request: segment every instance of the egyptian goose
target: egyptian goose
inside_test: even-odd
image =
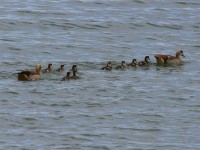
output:
[[[149,62],[150,60],[149,56],[145,56],[144,61],[140,61],[138,64],[138,66],[147,66],[151,63]]]
[[[40,64],[36,64],[35,71],[31,71],[27,70],[19,72],[18,75],[18,80],[21,81],[32,81],[40,79],[41,77],[40,73],[41,69],[41,65]]]
[[[63,64],[59,66],[61,67],[56,70],[56,71],[60,72],[64,71],[64,65]]]
[[[48,64],[48,67],[46,69],[42,70],[42,73],[48,73],[52,71],[53,69],[53,68],[52,64]]]
[[[116,69],[121,69],[122,70],[126,69],[127,66],[126,65],[125,61],[123,61],[122,60],[121,65],[117,66]]]
[[[135,67],[137,66],[137,60],[135,59],[133,59],[131,63],[126,66],[130,67],[128,66]]]
[[[112,63],[109,61],[108,61],[106,66],[102,67],[101,70],[112,70]]]
[[[177,52],[176,50],[176,56],[169,55],[159,54],[155,54],[154,57],[156,58],[157,64],[157,65],[170,64],[180,65],[181,63],[180,55],[181,56],[185,57],[185,56],[182,50],[178,50]]]

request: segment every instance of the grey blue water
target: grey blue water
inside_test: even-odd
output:
[[[17,0],[1,0],[0,9],[0,150],[59,150],[63,149],[106,150],[200,150],[200,67],[200,0],[194,0],[77,0],[29,0],[25,1]],[[17,72],[24,69],[33,69],[38,62],[45,69],[49,63],[53,64],[54,69],[58,68],[61,64],[65,64],[65,71],[59,73],[55,72],[42,74],[42,80],[31,82],[17,81]],[[155,65],[156,60],[153,55],[158,53],[174,55],[177,49],[182,49],[186,57],[182,59],[184,65],[163,67]],[[150,56],[151,62],[150,67],[142,67],[130,68],[123,71],[116,70],[108,71],[100,70],[109,61],[113,62],[113,66],[119,65],[123,59],[129,64],[134,57],[139,61],[143,60],[146,55]],[[74,64],[77,64],[79,80],[65,81],[59,81]]]

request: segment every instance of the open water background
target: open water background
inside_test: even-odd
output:
[[[32,0],[1,0],[0,11],[0,150],[44,150],[48,149],[57,150],[64,149],[109,150],[113,149],[136,150],[200,150],[200,92],[199,88],[200,82],[200,4],[199,0],[119,0],[42,0],[38,1]],[[58,68],[60,64],[65,64],[66,72],[43,74],[43,79],[35,82],[23,82],[17,81],[16,72],[25,69],[34,69],[35,63],[40,63],[45,69],[48,63],[52,63],[54,68]],[[149,55],[152,63],[150,67],[131,68],[124,71],[103,71],[99,68],[104,66],[107,61],[112,61],[115,67],[123,60],[130,62],[135,57],[138,61],[143,60],[145,55]],[[167,67],[159,67],[155,65],[154,54],[159,53],[174,55],[177,49],[183,49],[185,56],[183,66]],[[73,65],[77,63],[80,80],[61,82],[60,80]]]

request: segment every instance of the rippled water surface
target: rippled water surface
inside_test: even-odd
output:
[[[0,119],[0,149],[10,150],[61,149],[95,149],[109,150],[114,149],[141,150],[145,149],[157,150],[162,149],[169,150],[196,150],[200,148],[200,105],[199,98],[200,72],[199,68],[200,46],[200,0],[174,0],[170,1],[160,0],[59,0],[45,0],[41,1],[29,0],[25,1],[17,0],[1,0],[0,11]],[[17,72],[24,69],[34,69],[35,63],[40,63],[44,69],[49,63],[53,64],[54,69],[58,68],[61,64],[65,64],[65,71],[42,74],[42,79],[34,82],[24,82],[17,81]],[[175,55],[176,49],[182,49],[186,56],[183,60],[183,65],[163,67],[155,65],[154,54],[159,53]],[[113,66],[117,66],[124,60],[129,63],[134,57],[140,62],[146,55],[150,55],[151,63],[150,67],[142,67],[132,68],[122,71],[116,70],[106,71],[100,70],[108,61],[112,61]],[[77,64],[79,80],[65,81],[60,81],[73,64]]]

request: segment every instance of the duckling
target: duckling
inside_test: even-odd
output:
[[[41,65],[40,64],[36,64],[35,69],[35,71],[31,71],[27,70],[19,72],[18,75],[18,80],[21,81],[34,81],[40,79],[41,77],[40,73],[41,69]]]
[[[67,72],[66,76],[61,79],[61,81],[71,80],[69,79],[71,78],[70,75],[72,73],[68,72]]]
[[[64,65],[63,64],[59,66],[61,67],[56,70],[56,71],[60,72],[64,71]]]
[[[121,65],[117,66],[116,69],[121,69],[122,70],[126,69],[127,66],[126,65],[125,61],[123,61],[122,60]]]
[[[109,61],[108,61],[106,66],[102,67],[101,70],[110,70],[108,71],[112,70],[112,63]]]
[[[137,66],[137,60],[135,59],[133,59],[131,63],[126,66],[130,67],[128,66],[135,67]]]
[[[156,58],[157,64],[157,65],[170,64],[180,65],[182,61],[181,62],[180,56],[186,57],[185,56],[183,52],[183,50],[177,50],[176,52],[176,56],[169,55],[159,54],[155,54],[154,57]]]
[[[76,71],[73,71],[73,75],[69,78],[72,79],[74,79],[75,80],[80,78],[77,76],[76,75]]]
[[[71,69],[68,71],[74,72],[72,71],[77,71],[77,65],[73,65]]]
[[[42,73],[48,73],[52,71],[53,69],[53,68],[52,64],[48,64],[48,67],[46,69],[42,70]]]
[[[147,66],[151,63],[149,62],[150,60],[149,56],[145,56],[144,61],[140,61],[138,64],[138,66]]]

